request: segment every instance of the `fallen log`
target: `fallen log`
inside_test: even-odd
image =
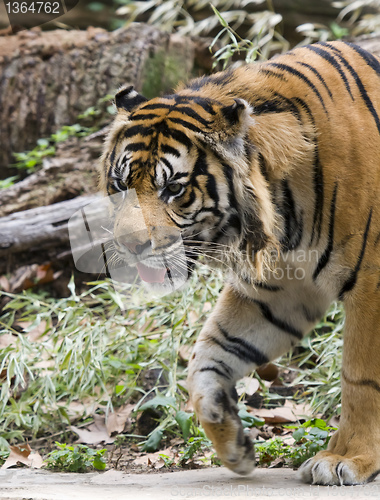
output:
[[[16,213],[0,218],[0,274],[8,272],[13,268],[26,264],[51,260],[60,256],[66,258],[71,256],[69,243],[68,222],[72,215],[86,205],[100,199],[102,195],[97,194],[80,197],[57,203],[53,205],[40,207]]]

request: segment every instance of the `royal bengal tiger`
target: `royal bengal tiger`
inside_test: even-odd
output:
[[[333,301],[343,300],[346,313],[342,378],[342,411],[339,429],[330,440],[329,447],[304,463],[300,474],[306,482],[324,485],[348,485],[368,483],[380,472],[380,78],[380,59],[355,45],[343,41],[319,43],[295,49],[266,62],[256,63],[199,78],[179,87],[174,94],[148,100],[127,85],[116,94],[117,115],[109,134],[101,164],[101,186],[109,195],[134,189],[139,202],[132,207],[121,203],[115,208],[114,239],[119,257],[137,266],[142,280],[164,287],[168,272],[167,260],[176,258],[180,238],[185,248],[185,258],[179,263],[191,272],[200,253],[212,264],[223,263],[229,271],[215,309],[206,322],[195,345],[189,365],[188,386],[196,414],[225,466],[239,474],[249,474],[255,465],[254,449],[237,415],[235,383],[257,367],[283,354],[311,331]],[[137,209],[142,213],[146,228],[141,231]]]

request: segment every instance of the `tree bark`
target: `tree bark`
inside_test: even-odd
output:
[[[77,122],[79,114],[98,103],[106,94],[113,94],[120,85],[128,83],[133,84],[137,90],[145,93],[148,98],[170,90],[181,80],[189,78],[194,65],[194,45],[191,40],[168,34],[148,25],[136,24],[110,33],[98,28],[90,28],[86,31],[69,31],[61,30],[42,32],[38,29],[20,32],[16,35],[0,37],[0,144],[0,166],[6,167],[13,162],[12,153],[22,151],[35,146],[36,139],[50,135],[63,125]]]
[[[70,254],[68,222],[72,215],[86,205],[99,199],[101,195],[97,194],[78,197],[74,199],[61,202],[53,205],[40,207],[9,215],[0,219],[0,274],[10,271],[13,267],[36,262],[41,263],[47,260],[56,258],[59,253],[64,257]],[[14,260],[17,260],[17,266],[14,265]]]
[[[45,157],[42,169],[31,175],[7,189],[0,190],[0,217],[45,205],[51,205],[61,201],[71,199],[81,195],[95,193],[98,188],[98,177],[96,168],[103,148],[103,143],[108,127],[85,138],[72,138],[65,142],[58,145],[55,157]]]

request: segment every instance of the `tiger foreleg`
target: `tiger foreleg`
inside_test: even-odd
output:
[[[300,475],[306,482],[325,485],[347,485],[364,484],[373,480],[380,472],[380,334],[379,330],[380,320],[380,311],[376,294],[371,289],[371,281],[375,289],[378,277],[374,275],[372,280],[368,279],[360,291],[359,287],[345,302],[346,314],[342,370],[342,406],[339,430],[332,436],[327,451],[320,452],[314,457],[305,462],[300,470]]]
[[[241,421],[238,416],[237,397],[235,386],[238,380],[252,371],[258,366],[267,362],[291,347],[289,336],[278,330],[266,321],[255,301],[243,299],[227,285],[219,299],[215,310],[206,323],[195,346],[189,365],[188,387],[195,412],[207,435],[212,441],[218,456],[225,466],[239,474],[246,475],[253,470],[255,463],[254,448],[249,438],[244,432]]]

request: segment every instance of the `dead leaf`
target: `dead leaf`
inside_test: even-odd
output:
[[[163,459],[160,455],[164,455],[174,460],[176,456],[175,452],[171,448],[167,448],[153,453],[147,453],[135,459],[132,463],[134,465],[145,465],[151,468],[159,469],[165,466],[165,463]]]
[[[35,327],[29,330],[28,329],[32,324],[32,322],[24,321],[20,321],[15,324],[20,327],[27,332],[27,337],[31,342],[39,340],[42,335],[46,332],[47,328],[47,321],[43,320],[41,320],[41,322]],[[49,326],[50,328],[50,323]]]
[[[94,422],[86,428],[78,428],[74,426],[70,426],[70,429],[78,435],[78,439],[76,443],[90,444],[95,445],[100,443],[111,444],[114,442],[114,438],[108,434],[105,422],[105,416],[94,414]]]
[[[9,280],[10,289],[13,293],[17,293],[40,284],[45,284],[53,281],[57,277],[54,273],[50,263],[46,263],[41,265],[35,264],[20,267]]]
[[[271,409],[255,409],[251,412],[257,417],[264,419],[266,424],[278,424],[292,422],[296,422],[297,419],[290,408],[284,406],[279,408]]]
[[[135,408],[135,404],[126,404],[126,405],[115,410],[115,412],[109,414],[106,423],[107,432],[111,436],[114,434],[118,434],[129,431],[132,423],[130,417],[131,414]]]
[[[23,464],[29,467],[36,468],[42,468],[43,460],[41,456],[38,452],[33,452],[28,443],[20,445],[16,446],[10,446],[10,455],[2,466],[1,469],[6,469]]]
[[[10,284],[8,279],[3,275],[4,276],[0,276],[0,290],[7,292],[10,292],[11,290]]]
[[[95,398],[87,398],[81,401],[72,401],[68,404],[67,401],[62,400],[57,403],[57,407],[63,407],[67,413],[71,423],[77,420],[82,418],[86,418],[94,414],[94,413],[98,407],[98,405]]]
[[[3,334],[1,335],[0,336],[0,349],[3,349],[11,345],[15,345],[17,337],[12,335],[13,334]]]
[[[238,395],[240,396],[244,393],[245,393],[250,396],[254,394],[258,389],[259,387],[259,383],[257,379],[255,378],[245,377],[238,381],[236,388]]]

